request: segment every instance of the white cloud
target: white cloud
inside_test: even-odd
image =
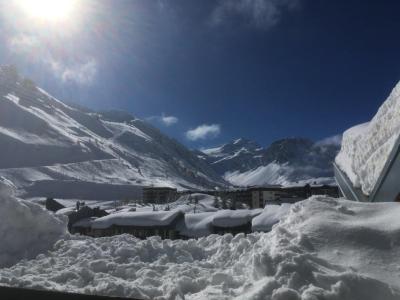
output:
[[[167,127],[175,124],[178,123],[179,119],[176,117],[171,115],[169,116],[164,113],[162,113],[161,116],[151,116],[147,118],[146,119],[150,121],[155,120],[162,123],[163,125],[167,126]]]
[[[178,118],[174,116],[167,116],[163,114],[161,117],[161,120],[166,126],[170,126],[177,123],[178,122]]]
[[[335,145],[340,146],[342,142],[342,134],[338,134],[338,135],[331,136],[323,139],[317,142],[316,144],[320,146],[331,145]]]
[[[214,25],[220,25],[231,22],[235,20],[246,25],[262,29],[268,29],[276,25],[280,19],[283,11],[287,10],[291,10],[299,6],[299,0],[220,0],[213,12],[211,18],[211,23]]]
[[[187,131],[186,133],[186,137],[190,140],[195,141],[201,139],[213,138],[217,137],[220,133],[221,132],[221,128],[219,124],[212,124],[210,125],[204,124],[192,129]]]
[[[89,58],[88,60],[82,63],[76,63],[72,65],[67,65],[59,61],[53,60],[49,61],[52,70],[56,77],[60,78],[64,82],[74,82],[81,85],[90,85],[93,81],[97,73],[97,68],[98,68],[96,60],[93,58]]]

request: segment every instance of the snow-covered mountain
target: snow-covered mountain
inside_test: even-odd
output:
[[[176,141],[168,137],[147,123],[126,113],[113,111],[99,113],[77,107],[64,104],[36,86],[32,81],[20,77],[14,67],[2,66],[0,70],[0,142],[1,146],[0,165],[0,176],[8,183],[14,185],[24,197],[43,196],[97,198],[106,198],[129,194],[133,197],[141,190],[136,187],[150,184],[186,188],[212,187],[225,184],[224,180],[204,161]]]
[[[296,183],[310,183],[314,182],[323,183],[329,183],[333,182],[333,174],[332,163],[336,155],[340,148],[340,138],[329,139],[318,142],[314,142],[308,139],[302,138],[288,138],[279,140],[264,148],[252,141],[244,139],[238,139],[219,147],[207,149],[203,149],[201,153],[195,152],[198,157],[208,162],[214,169],[218,173],[226,180],[235,185],[242,186],[252,185],[275,184],[290,185]]]

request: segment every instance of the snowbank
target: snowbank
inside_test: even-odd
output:
[[[128,235],[94,239],[79,237],[58,242],[53,251],[29,261],[23,261],[10,268],[0,270],[0,284],[81,292],[91,294],[100,294],[133,297],[148,299],[269,299],[277,300],[282,299],[377,300],[392,300],[400,298],[399,266],[400,262],[400,206],[395,203],[370,204],[320,197],[316,197],[294,204],[286,216],[268,233],[259,233],[247,235],[213,235],[195,240],[163,240],[155,237],[145,240],[140,240]]]
[[[30,259],[41,253],[45,252],[52,247],[54,243],[65,235],[67,226],[65,218],[59,218],[51,214],[39,205],[12,197],[10,191],[0,181],[0,267],[9,266],[24,258]]]
[[[262,209],[251,209],[253,210],[245,209],[241,209],[239,210],[221,210],[215,213],[212,224],[219,227],[232,227],[244,225],[250,222],[254,216],[256,216],[262,212]]]
[[[400,136],[400,83],[398,83],[388,98],[379,109],[377,113],[369,123],[362,124],[349,129],[343,134],[342,147],[335,161],[341,170],[345,172],[355,187],[360,187],[365,195],[370,195],[374,188],[382,172],[388,158]]]
[[[285,203],[281,205],[266,205],[262,213],[255,217],[252,221],[252,228],[253,232],[260,231],[262,231],[267,232],[271,230],[273,225],[279,222],[283,217],[283,216],[289,212],[291,205],[286,203]]]
[[[212,233],[212,224],[215,213],[213,212],[203,212],[199,213],[186,213],[184,219],[177,227],[181,235],[188,237],[199,237],[206,236]]]

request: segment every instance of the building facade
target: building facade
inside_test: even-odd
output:
[[[145,203],[160,204],[165,204],[167,203],[176,201],[177,197],[177,189],[168,187],[146,187],[144,188],[143,189],[143,202]]]

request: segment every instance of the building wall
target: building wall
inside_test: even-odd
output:
[[[252,208],[258,208],[262,207],[263,202],[262,197],[262,195],[260,191],[252,191]]]
[[[149,203],[164,204],[168,202],[172,202],[176,200],[177,194],[177,190],[169,189],[160,189],[157,188],[153,189],[144,189],[143,192],[143,199],[144,203]]]

